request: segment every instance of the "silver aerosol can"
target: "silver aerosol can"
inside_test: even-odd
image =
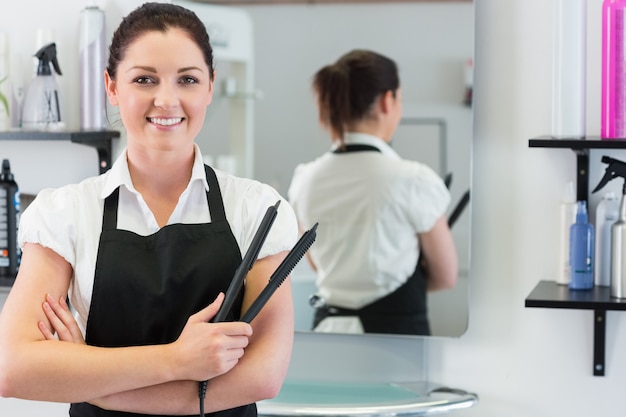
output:
[[[104,82],[105,56],[106,47],[105,42],[105,16],[103,11],[96,6],[89,6],[82,10],[80,14],[79,41],[80,87],[80,127],[84,130],[101,130],[106,128],[106,102]]]
[[[624,250],[626,246],[626,182],[623,187],[622,197],[617,221],[611,226],[611,296],[617,298],[626,298],[626,254]]]

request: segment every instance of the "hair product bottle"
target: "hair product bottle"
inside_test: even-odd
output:
[[[626,248],[626,179],[625,177],[620,205],[618,219],[613,224],[611,230],[611,284],[611,296],[622,299],[626,298],[626,253],[624,252]]]
[[[9,159],[2,160],[2,169],[0,173],[0,276],[11,278],[15,278],[19,265],[21,254],[17,242],[17,230],[19,222],[20,208],[20,196],[18,187],[11,172]]]
[[[584,138],[586,131],[586,29],[587,0],[553,0],[553,44],[552,135],[557,137],[578,138]]]
[[[15,53],[11,55],[11,65],[10,69],[11,79],[11,95],[9,108],[11,109],[10,119],[11,129],[22,127],[22,108],[25,94],[24,77],[24,73],[20,64],[20,53]]]
[[[106,103],[103,74],[105,67],[105,16],[103,11],[96,6],[88,6],[80,12],[79,41],[80,83],[80,128],[86,130],[101,130],[107,126],[105,113]]]
[[[65,126],[62,122],[58,86],[55,76],[51,69],[51,64],[57,74],[62,75],[57,58],[56,43],[51,43],[41,48],[35,55],[39,60],[39,64],[37,75],[32,81],[27,91],[24,102],[22,118],[22,126],[26,129],[44,130],[49,129],[57,129]]]
[[[626,69],[624,65],[626,48],[625,29],[624,25],[625,21],[626,0],[604,0],[602,8],[602,72],[601,135],[602,139],[626,138]]]
[[[617,196],[613,191],[606,192],[596,207],[595,222],[595,252],[594,281],[595,285],[609,287],[611,282],[611,227],[618,218],[619,212],[619,200]]]
[[[10,100],[11,94],[9,74],[10,69],[9,58],[9,38],[7,32],[0,32],[0,131],[10,130]]]
[[[569,255],[570,235],[570,227],[576,220],[576,215],[577,207],[574,192],[573,182],[569,181],[566,185],[563,198],[560,204],[559,254],[558,261],[556,283],[564,285],[569,284],[570,278]]]
[[[593,276],[594,242],[594,228],[588,221],[588,215],[585,201],[578,201],[577,205],[576,222],[570,226],[570,277],[569,288],[576,290],[584,290],[593,288],[594,281]]]

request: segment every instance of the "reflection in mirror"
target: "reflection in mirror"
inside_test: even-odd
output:
[[[390,57],[398,64],[403,97],[404,117],[392,141],[392,146],[402,157],[426,163],[443,177],[452,173],[450,188],[452,199],[450,212],[470,188],[471,172],[472,110],[465,102],[468,88],[466,66],[473,56],[473,5],[471,1],[445,2],[421,2],[235,6],[249,11],[254,29],[254,87],[262,93],[262,98],[254,103],[255,178],[273,185],[285,197],[295,166],[299,163],[309,161],[330,149],[328,134],[318,125],[316,104],[311,89],[312,77],[316,70],[355,48],[371,49]],[[461,214],[452,229],[459,257],[459,276],[456,288],[428,294],[428,307],[431,330],[433,336],[459,336],[465,332],[468,321],[469,211],[468,206]],[[313,313],[308,297],[315,292],[315,274],[304,261],[299,263],[292,275],[296,313],[296,331],[310,331]],[[208,119],[217,120],[224,118],[228,105],[217,97],[208,112]],[[217,62],[217,85],[232,69]],[[219,145],[216,137],[212,135],[201,148],[213,151]]]

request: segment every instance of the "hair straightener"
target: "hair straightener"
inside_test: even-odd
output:
[[[276,217],[280,200],[273,206],[269,207],[240,265],[237,269],[225,295],[224,301],[212,322],[223,322],[231,309],[234,302],[242,287],[245,277],[252,267]],[[314,242],[316,237],[316,229],[318,225],[317,222],[312,228],[304,233],[292,249],[270,277],[268,283],[241,318],[240,321],[249,323],[254,319],[276,290],[284,281]],[[204,402],[208,381],[201,381],[199,385],[199,400],[200,416],[204,417]]]

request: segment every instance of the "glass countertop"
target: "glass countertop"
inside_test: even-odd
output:
[[[389,383],[351,383],[316,381],[285,381],[279,395],[273,399],[257,403],[259,416],[327,417],[366,417],[421,416],[439,414],[473,406],[478,402],[478,396],[472,393],[427,382]]]

